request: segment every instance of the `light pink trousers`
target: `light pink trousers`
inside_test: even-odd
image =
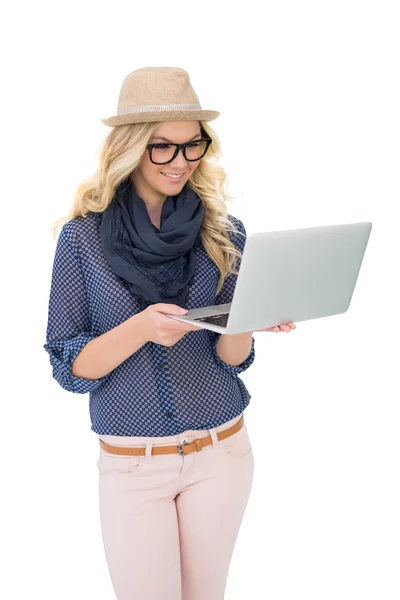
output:
[[[223,600],[231,558],[253,483],[254,461],[251,443],[246,427],[220,442],[215,434],[239,420],[240,416],[220,426],[209,430],[185,431],[178,435],[163,437],[132,437],[105,435],[97,436],[113,445],[146,447],[146,456],[117,456],[99,449],[99,504],[102,534],[106,558],[117,600]],[[152,445],[174,445],[210,435],[214,443],[187,455],[151,455]]]

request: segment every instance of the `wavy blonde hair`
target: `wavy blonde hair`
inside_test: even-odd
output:
[[[154,131],[160,126],[162,122],[148,122],[131,124],[114,127],[106,137],[100,150],[98,170],[80,183],[76,191],[73,203],[69,214],[56,220],[51,227],[53,237],[57,240],[59,232],[65,223],[79,216],[85,217],[89,212],[103,212],[109,205],[119,184],[128,177],[138,166]],[[200,238],[205,250],[220,272],[216,295],[220,291],[227,276],[232,273],[237,275],[236,259],[243,256],[230,240],[229,232],[241,234],[233,225],[227,216],[228,212],[226,202],[235,198],[226,192],[227,176],[224,168],[214,163],[221,158],[221,145],[217,135],[207,122],[199,121],[203,133],[213,139],[207,153],[192,173],[187,183],[200,197],[204,205],[205,211],[200,233]]]

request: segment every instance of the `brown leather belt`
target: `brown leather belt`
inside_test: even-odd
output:
[[[212,439],[210,435],[203,438],[197,438],[191,443],[186,442],[178,445],[170,446],[152,446],[152,455],[181,454],[181,455],[190,453],[194,451],[201,451],[206,446],[212,444]],[[101,448],[109,453],[121,455],[134,455],[145,456],[146,447],[123,447],[110,445],[99,439]],[[232,426],[224,430],[217,432],[217,436],[218,440],[222,440],[232,435],[240,430],[244,424],[243,414],[241,419]]]

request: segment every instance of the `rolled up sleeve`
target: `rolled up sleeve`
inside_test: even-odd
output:
[[[255,339],[253,334],[251,348],[248,356],[240,365],[231,365],[222,360],[218,355],[216,349],[217,342],[222,334],[208,330],[211,337],[213,356],[218,365],[219,365],[233,375],[237,375],[249,368],[254,361],[255,357]],[[226,279],[218,295],[216,296],[214,304],[223,304],[232,302],[234,292],[237,280],[237,275],[231,273]],[[230,233],[230,237],[236,248],[243,253],[246,241],[246,231],[242,221],[230,214],[229,217],[235,227],[240,233]],[[241,261],[239,258],[236,263],[239,270]]]
[[[71,237],[67,223],[63,227],[58,238],[53,264],[50,294],[48,308],[48,318],[46,336],[46,342],[43,347],[49,355],[50,363],[52,367],[52,375],[62,388],[71,392],[84,394],[98,387],[107,380],[110,374],[98,379],[90,379],[74,376],[72,372],[72,363],[87,343],[98,336],[91,329],[84,276],[76,250],[76,245]]]
[[[215,361],[226,370],[232,374],[232,375],[236,375],[244,371],[249,368],[254,361],[255,357],[255,339],[253,335],[252,342],[250,351],[248,356],[241,364],[237,365],[231,365],[222,360],[218,355],[216,349],[216,345],[221,334],[215,333],[217,332],[212,332],[215,336],[212,341],[213,353]]]

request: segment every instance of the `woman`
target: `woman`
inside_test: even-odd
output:
[[[98,173],[80,185],[71,214],[63,222],[56,248],[52,275],[46,345],[55,378],[64,389],[77,393],[90,393],[91,429],[99,436],[99,504],[103,541],[110,574],[118,600],[179,600],[222,599],[231,558],[252,485],[254,458],[243,415],[251,397],[239,375],[253,363],[255,356],[253,332],[226,336],[169,318],[167,314],[184,314],[190,308],[231,302],[247,233],[240,219],[227,214],[224,170],[210,161],[221,156],[218,137],[206,123],[220,115],[217,111],[202,110],[185,69],[148,67],[131,72],[122,82],[117,115],[102,121],[113,128],[103,144]],[[294,324],[266,330],[290,332]]]

